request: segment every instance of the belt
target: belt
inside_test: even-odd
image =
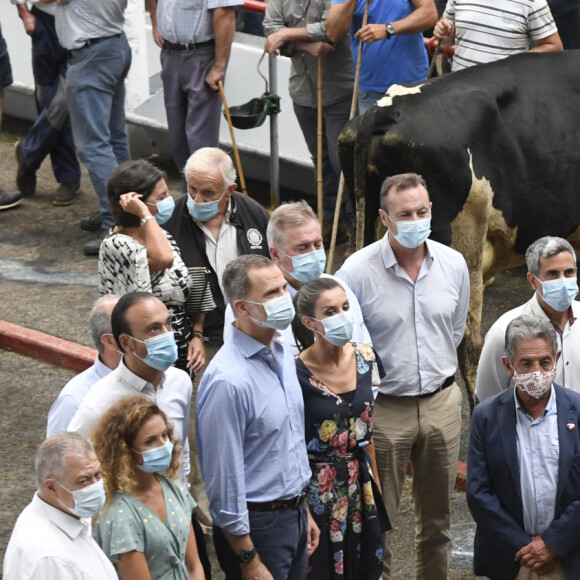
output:
[[[163,49],[174,51],[188,51],[214,45],[215,43],[214,39],[198,43],[171,43],[164,40]]]
[[[248,502],[247,507],[249,511],[267,512],[290,508],[297,509],[304,501],[307,495],[308,488],[305,488],[299,495],[293,498],[285,500],[280,499],[270,502],[261,502],[257,503],[253,502]]]
[[[106,40],[113,38],[119,38],[121,35],[121,33],[105,37],[93,38],[86,40],[84,44],[81,48],[85,48],[99,43]]]
[[[455,376],[453,375],[447,378],[446,378],[442,385],[433,391],[431,392],[417,395],[405,396],[396,396],[397,398],[416,399],[423,399],[431,397],[436,394],[452,385],[455,381]],[[388,396],[392,396],[383,393],[379,393],[379,395]]]

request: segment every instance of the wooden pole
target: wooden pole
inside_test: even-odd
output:
[[[438,40],[437,44],[432,56],[432,60],[428,71],[427,80],[429,80],[432,76],[435,68],[436,62],[436,57],[438,56],[440,49],[441,44],[441,40]]]
[[[345,182],[344,174],[341,172],[334,217],[329,254],[326,271],[328,274],[332,273],[337,234]],[[359,43],[359,49],[357,59],[354,85],[353,90],[353,96],[349,118],[350,119],[354,118],[357,108],[359,86],[363,47],[362,39]],[[356,250],[361,249],[363,245],[364,231],[364,214],[365,206],[364,197],[360,200],[357,200],[356,207],[356,219],[357,223],[356,242]],[[368,16],[370,0],[366,0],[362,26],[365,27],[368,21]]]
[[[245,196],[247,193],[245,181],[238,149],[235,138],[234,131],[228,106],[222,81],[220,80],[218,84],[228,124],[232,141],[233,149],[242,191]]]
[[[323,225],[323,170],[322,166],[323,154],[323,134],[322,97],[322,57],[318,56],[318,89],[317,112],[317,203],[318,218],[321,225]]]

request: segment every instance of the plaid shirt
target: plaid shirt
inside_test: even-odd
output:
[[[325,23],[331,4],[330,0],[268,0],[264,22],[264,33],[268,36],[285,28],[307,27],[309,41],[316,42],[321,41],[330,42],[326,34]],[[354,78],[354,70],[348,36],[344,36],[334,46],[334,51],[322,59],[322,80],[323,84],[322,97],[324,107],[352,97]],[[317,58],[307,52],[295,51],[294,43],[287,43],[282,46],[280,51],[282,55],[291,57],[292,63],[289,85],[290,96],[294,102],[300,105],[315,108],[317,104]]]

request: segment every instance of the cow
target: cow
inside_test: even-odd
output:
[[[458,71],[413,87],[392,86],[377,104],[347,124],[339,139],[339,154],[347,186],[354,196],[357,209],[357,246],[374,242],[374,225],[377,215],[380,187],[385,178],[399,173],[416,172],[425,178],[433,204],[432,239],[452,246],[463,254],[468,264],[471,280],[471,297],[465,337],[460,348],[460,365],[472,406],[477,364],[481,350],[481,317],[484,283],[498,271],[524,263],[523,255],[530,243],[545,235],[566,237],[578,249],[580,217],[580,140],[577,132],[580,122],[580,50],[556,53],[532,53],[516,55],[503,60]]]

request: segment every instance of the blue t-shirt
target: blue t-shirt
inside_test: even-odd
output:
[[[359,87],[365,91],[385,92],[390,85],[405,82],[411,83],[425,80],[428,72],[428,59],[421,32],[415,34],[395,35],[388,39],[381,40],[370,44],[364,44]],[[373,0],[369,6],[368,24],[376,23],[385,24],[403,19],[411,13],[415,8],[410,0]],[[365,0],[357,0],[357,5],[354,13],[351,31],[351,49],[354,63],[356,63],[360,41],[353,36],[362,26],[365,4]],[[332,0],[332,4],[343,4],[345,0]]]

